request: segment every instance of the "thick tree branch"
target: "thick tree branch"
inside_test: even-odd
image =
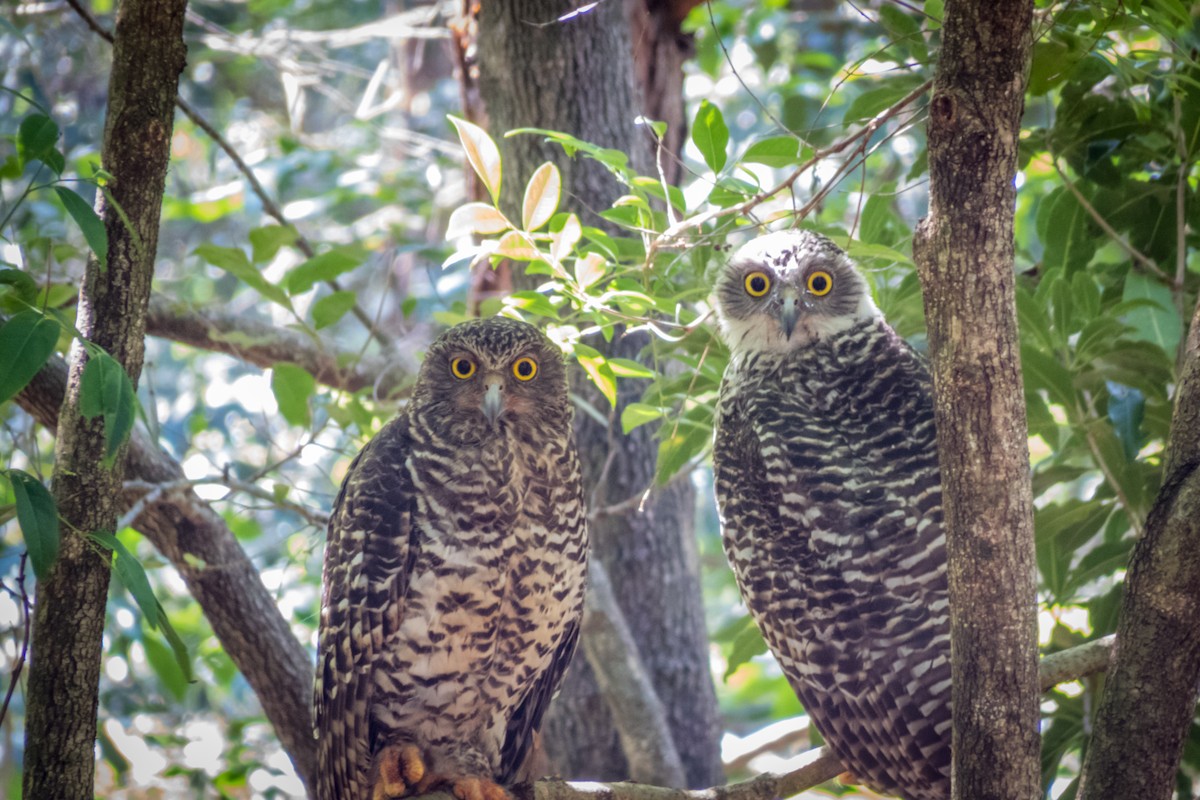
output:
[[[1024,396],[1019,357],[1013,261],[1014,179],[1031,44],[1032,0],[946,0],[941,50],[929,112],[930,211],[915,233],[913,248],[923,287],[929,338],[948,553],[953,674],[953,798],[1027,800],[1040,795],[1037,671],[1036,574]]]
[[[1165,460],[1163,485],[1146,523],[1146,535],[1138,540],[1130,559],[1117,635],[1120,643],[1097,713],[1094,734],[1081,777],[1079,795],[1084,800],[1117,797],[1133,797],[1165,800],[1173,795],[1176,775],[1186,736],[1194,715],[1197,682],[1200,678],[1200,572],[1200,469],[1200,305],[1193,316],[1185,350]]]
[[[266,369],[280,362],[292,362],[307,370],[322,384],[347,391],[371,388],[377,398],[386,398],[411,382],[413,376],[410,369],[400,363],[399,358],[362,357],[357,353],[330,351],[319,341],[298,331],[279,327],[242,316],[217,310],[200,311],[156,294],[151,297],[147,319],[147,333],[199,348],[228,354]]]
[[[669,786],[686,786],[685,771],[672,737],[666,714],[640,657],[637,645],[616,600],[604,566],[598,559],[592,559],[589,568],[587,599],[581,639],[582,647],[609,707],[628,761],[630,777],[640,782]]]
[[[226,652],[250,684],[301,778],[310,783],[317,758],[310,717],[312,670],[309,656],[279,611],[274,598],[263,584],[257,570],[219,514],[187,487],[162,493],[156,501],[147,503],[135,525],[175,567],[196,599]],[[18,396],[17,403],[46,428],[55,429],[66,386],[67,366],[61,358],[53,358]],[[126,476],[156,485],[186,483],[182,467],[138,430],[130,442],[126,464]],[[140,489],[123,494],[120,505],[127,510],[148,492]]]
[[[831,780],[845,771],[839,760],[824,747],[812,749],[801,756],[803,763],[797,769],[781,774],[764,774],[742,782],[696,790],[681,790],[630,782],[601,783],[593,782],[571,782],[555,779],[541,780],[533,784],[515,787],[513,794],[517,800],[770,800],[797,795]],[[1039,665],[1039,682],[1043,692],[1060,683],[1079,679],[1104,670],[1114,649],[1114,637],[1110,636],[1046,656]],[[423,796],[417,800],[455,800],[450,795],[438,792]]]

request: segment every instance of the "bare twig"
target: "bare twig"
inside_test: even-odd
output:
[[[8,590],[19,603],[23,620],[23,632],[20,652],[13,666],[9,685],[3,703],[0,707],[0,724],[4,721],[14,692],[27,659],[31,633],[31,608],[25,584],[25,571],[28,553],[22,553],[19,561],[16,591]]]
[[[1182,124],[1182,107],[1179,91],[1173,94],[1173,112],[1177,153],[1180,159],[1176,185],[1176,260],[1175,277],[1172,288],[1175,301],[1181,320],[1187,317],[1185,282],[1187,267],[1187,239],[1186,202],[1189,170],[1187,167],[1189,155],[1187,143]],[[1182,336],[1176,354],[1176,365],[1182,365],[1185,353],[1185,341]]]
[[[696,229],[709,221],[730,216],[742,216],[767,200],[786,190],[803,174],[824,159],[847,150],[857,143],[856,151],[864,151],[876,131],[925,94],[932,85],[932,81],[926,81],[900,100],[874,117],[866,124],[853,133],[824,148],[820,149],[776,185],[752,196],[738,205],[712,210],[686,218],[670,226],[655,238],[647,252],[646,262],[652,261],[659,250],[672,244],[688,231]]]
[[[159,483],[137,480],[124,481],[123,488],[129,492],[143,491],[143,495],[134,502],[118,524],[118,529],[125,527],[136,527],[135,522],[147,506],[159,503],[175,491],[203,485],[222,486],[234,493],[244,494],[267,501],[277,508],[295,513],[311,525],[324,529],[328,523],[328,514],[313,509],[306,505],[281,498],[254,483],[238,480],[226,475],[189,479]]]

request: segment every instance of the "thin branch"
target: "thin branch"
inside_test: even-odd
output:
[[[325,385],[351,392],[373,387],[376,397],[385,398],[412,381],[412,368],[399,363],[400,353],[394,350],[387,358],[362,358],[356,353],[330,351],[312,338],[294,330],[281,328],[240,315],[216,310],[200,311],[175,303],[158,294],[152,296],[147,314],[147,330],[149,334],[203,349],[227,354],[264,368],[286,361],[298,364]]]
[[[787,773],[761,775],[747,781],[697,790],[680,790],[629,782],[602,783],[594,782],[569,782],[555,779],[538,781],[533,784],[514,787],[513,793],[516,800],[775,800],[793,796],[822,784],[845,772],[845,768],[836,756],[825,747],[810,750],[800,756],[801,766]],[[1115,646],[1115,637],[1108,636],[1044,657],[1039,665],[1039,682],[1043,692],[1060,683],[1079,679],[1105,669]],[[416,800],[453,800],[451,795],[433,792]]]
[[[13,695],[24,666],[27,661],[31,632],[31,608],[25,582],[25,571],[27,560],[27,552],[20,555],[17,578],[18,591],[12,592],[19,603],[23,619],[23,634],[20,652],[13,667],[9,685],[3,703],[0,707],[0,724],[4,721]]]
[[[1189,169],[1187,165],[1189,156],[1186,138],[1182,125],[1182,106],[1179,92],[1174,92],[1173,97],[1173,113],[1175,130],[1176,148],[1180,159],[1176,185],[1176,263],[1175,278],[1172,288],[1180,319],[1186,318],[1186,302],[1185,281],[1187,269],[1187,240],[1186,203]],[[1185,342],[1182,337],[1176,354],[1176,365],[1182,365],[1185,353]]]
[[[1053,166],[1063,183],[1072,194],[1080,205],[1107,236],[1131,257],[1137,264],[1169,285],[1173,285],[1173,279],[1159,267],[1154,261],[1127,242],[1095,208],[1066,174],[1059,164],[1057,158],[1051,157]]]
[[[605,570],[599,559],[590,560],[585,612],[581,630],[581,645],[611,712],[633,778],[642,782],[678,786],[686,785],[686,773],[672,736],[665,709],[642,662],[636,641],[615,598]]]
[[[1044,693],[1059,684],[1080,679],[1107,669],[1116,644],[1115,635],[1109,635],[1090,642],[1045,656],[1039,662],[1039,679],[1041,688]]]
[[[857,131],[826,147],[815,151],[813,155],[772,188],[757,193],[738,205],[713,210],[692,216],[670,226],[655,238],[647,252],[646,261],[652,261],[658,250],[673,243],[685,233],[713,220],[730,216],[743,216],[762,203],[786,190],[807,171],[824,159],[842,152],[859,142],[853,152],[861,152],[865,150],[873,134],[886,123],[925,94],[933,84],[931,80],[923,83],[897,102],[877,115]]]
[[[270,502],[276,508],[294,513],[316,528],[323,529],[328,525],[328,514],[313,509],[306,505],[281,498],[254,483],[239,480],[226,476],[213,476],[196,479],[188,479],[159,483],[137,480],[124,481],[123,488],[128,492],[145,492],[129,508],[118,525],[118,529],[126,527],[136,527],[137,519],[148,505],[156,504],[175,491],[203,485],[221,486],[229,489],[232,494],[240,493]]]

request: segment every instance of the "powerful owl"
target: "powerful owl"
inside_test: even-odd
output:
[[[462,800],[506,800],[502,785],[514,779],[576,647],[583,604],[587,551],[587,529],[564,361],[554,344],[529,323],[495,317],[456,325],[429,346],[408,406],[367,444],[351,465],[331,513],[324,567],[314,719],[319,753],[317,784],[319,800],[384,800],[446,787]]]
[[[732,353],[718,401],[714,457],[716,488],[725,549],[748,607],[813,722],[842,762],[861,782],[880,792],[915,800],[944,800],[950,796],[951,688],[948,596],[940,482],[930,376],[920,357],[889,327],[872,301],[867,284],[845,253],[827,238],[804,230],[767,234],[738,249],[724,267],[714,290],[722,334]]]

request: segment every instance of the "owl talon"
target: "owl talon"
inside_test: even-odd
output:
[[[509,793],[502,787],[490,780],[484,778],[470,777],[460,779],[454,782],[451,791],[458,800],[511,800]]]
[[[372,800],[391,800],[411,794],[417,788],[427,772],[426,766],[419,749],[412,743],[390,745],[380,750],[375,759],[378,770],[372,793]]]

